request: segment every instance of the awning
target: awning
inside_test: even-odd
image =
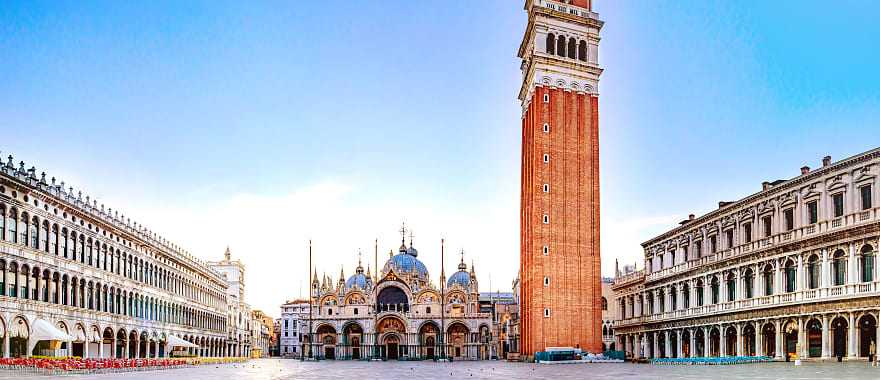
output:
[[[28,352],[32,352],[33,349],[39,341],[72,341],[74,338],[43,319],[38,319],[33,322],[29,342]]]
[[[174,347],[197,348],[199,348],[199,346],[195,344],[186,341],[173,335],[168,335],[166,343],[169,346]]]

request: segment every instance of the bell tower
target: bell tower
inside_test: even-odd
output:
[[[525,8],[528,14],[528,22],[518,53],[521,59],[522,83],[518,98],[522,106],[521,225],[520,280],[522,354],[530,357],[548,347],[577,347],[590,352],[601,352],[601,285],[599,233],[599,196],[598,83],[602,70],[598,63],[599,32],[604,24],[591,9],[591,0],[525,0]]]

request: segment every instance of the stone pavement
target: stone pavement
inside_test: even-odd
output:
[[[279,379],[387,379],[425,380],[430,379],[601,379],[617,380],[640,379],[880,379],[880,369],[870,367],[864,362],[840,363],[809,363],[796,367],[791,363],[774,363],[721,366],[655,366],[643,364],[604,364],[542,365],[491,361],[442,363],[426,362],[375,362],[341,361],[304,362],[288,359],[258,359],[245,364],[210,366],[159,371],[138,372],[119,374],[64,377],[68,379],[192,380],[213,379],[256,380]],[[0,371],[0,379],[19,379],[23,377]]]

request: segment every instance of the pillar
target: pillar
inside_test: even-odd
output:
[[[664,349],[664,353],[665,357],[672,357],[671,352],[672,350],[670,338],[671,335],[669,330],[662,332],[665,334]]]
[[[704,345],[703,356],[705,357],[709,357],[711,352],[710,345],[710,332],[711,330],[708,326],[704,328]]]
[[[83,358],[89,358],[89,342],[87,337],[83,344]]]
[[[680,358],[682,357],[683,342],[682,341],[682,332],[681,330],[677,330],[674,332],[676,336],[676,353],[675,357]]]
[[[858,353],[856,349],[856,333],[857,329],[855,325],[855,315],[851,312],[848,319],[849,322],[848,327],[848,333],[849,337],[847,342],[848,358],[854,358],[858,357]]]
[[[719,357],[723,357],[727,356],[727,344],[726,327],[720,325],[718,326],[719,330]]]
[[[744,347],[743,343],[742,326],[741,324],[737,324],[735,328],[736,330],[737,335],[736,344],[736,355],[739,356],[743,356]]]
[[[831,357],[830,344],[830,333],[828,315],[822,315],[822,321],[821,319],[822,327],[822,352],[821,357],[824,359],[828,359]]]
[[[763,323],[760,321],[755,321],[755,328],[756,332],[755,337],[755,356],[764,356],[766,353],[763,346]]]
[[[808,357],[808,345],[807,334],[805,326],[806,324],[804,318],[798,318],[798,343],[796,347],[796,351],[799,358],[804,358]]]
[[[782,330],[782,326],[781,322],[777,321],[775,322],[776,332],[776,340],[775,344],[776,358],[780,359],[784,359],[784,354],[783,350],[784,344],[783,345],[784,335]]]
[[[103,345],[103,338],[99,343],[99,358],[104,358]]]
[[[7,331],[3,338],[3,357],[5,358],[9,358],[10,356],[10,350],[9,348],[10,344],[9,339],[10,339],[9,335],[8,330]],[[68,346],[69,348],[69,344],[68,342]],[[880,331],[880,329],[877,330]]]
[[[689,355],[692,359],[693,358],[697,356],[695,341],[696,341],[695,334],[696,329],[690,329],[689,332],[689,340],[690,342]]]
[[[847,266],[848,266],[847,270],[848,274],[847,279],[848,279],[847,284],[853,284],[858,282],[857,275],[857,271],[858,265],[855,254],[855,244],[850,242],[849,247],[849,252]]]
[[[632,337],[633,349],[633,356],[635,359],[639,359],[642,357],[641,354],[641,345],[640,338],[638,334],[637,334]]]

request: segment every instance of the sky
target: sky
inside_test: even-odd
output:
[[[220,260],[226,247],[246,265],[246,301],[277,318],[281,302],[307,294],[308,249],[311,238],[316,269],[335,278],[353,273],[359,258],[375,271],[399,245],[402,222],[412,229],[414,244],[436,282],[441,268],[441,239],[445,239],[445,268],[449,276],[461,258],[475,267],[482,290],[510,291],[519,266],[520,64],[516,54],[527,19],[521,0],[385,1],[270,2],[178,1],[123,2],[5,1],[0,6],[0,155],[27,162],[145,225],[205,260]],[[737,200],[760,190],[761,181],[795,177],[803,165],[817,167],[825,154],[840,159],[877,147],[880,115],[879,3],[867,1],[595,1],[594,9],[604,21],[599,55],[604,72],[600,80],[601,248],[603,275],[613,276],[615,262],[642,264],[640,243],[672,228],[689,215],[710,212],[720,200]]]

